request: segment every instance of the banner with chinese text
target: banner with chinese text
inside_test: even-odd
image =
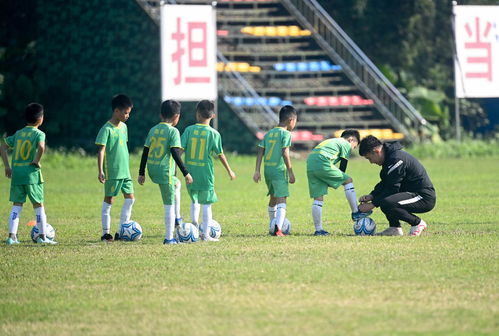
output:
[[[162,88],[162,99],[174,99],[182,101],[193,101],[206,99],[214,101],[217,97],[216,48],[216,24],[215,11],[212,6],[188,5],[163,5],[161,9],[161,56]]]
[[[471,97],[499,97],[499,6],[454,6],[455,22],[455,35],[457,59],[455,61],[455,77],[456,97],[462,98]]]

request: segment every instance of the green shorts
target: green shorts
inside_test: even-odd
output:
[[[159,187],[163,202],[164,205],[173,205],[175,202],[175,184],[173,183],[171,184],[159,184]]]
[[[279,179],[273,179],[265,178],[265,182],[267,186],[268,190],[267,196],[268,195],[278,198],[279,197],[289,197],[289,192],[288,183],[287,179],[283,179],[277,178]]]
[[[117,196],[120,191],[124,193],[125,194],[132,194],[134,193],[133,184],[132,180],[130,178],[126,178],[124,179],[116,179],[106,180],[104,185],[105,189],[105,196],[108,197],[113,197]]]
[[[214,203],[218,201],[217,196],[214,190],[193,190],[189,188],[189,186],[188,185],[187,189],[192,202],[194,203],[205,204],[210,204]]]
[[[26,195],[32,203],[44,203],[44,187],[42,182],[38,184],[16,185],[11,184],[10,193],[10,201],[14,203],[26,203]]]
[[[172,176],[172,182],[173,186],[176,186],[179,181],[180,183],[180,181],[176,176]]]
[[[322,170],[307,171],[308,183],[309,189],[309,193],[311,198],[315,198],[327,195],[328,191],[328,186],[336,189],[344,183],[344,182],[350,178],[349,176],[338,169],[326,169]]]

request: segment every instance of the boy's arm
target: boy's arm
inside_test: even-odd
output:
[[[139,168],[138,184],[143,185],[145,181],[145,169],[149,152],[149,147],[144,146]]]
[[[344,173],[345,173],[347,168],[348,160],[344,158],[340,158],[340,164],[339,169]]]
[[[8,157],[7,153],[8,147],[6,143],[2,141],[2,143],[0,147],[0,153],[2,158],[3,164],[4,162],[5,175],[7,178],[11,178],[12,174],[12,171],[9,164]]]
[[[264,148],[262,147],[258,147],[257,157],[256,162],[255,172],[253,178],[253,179],[257,184],[261,179],[261,175],[260,173],[261,165],[264,153]]]
[[[236,174],[232,171],[226,158],[224,154],[222,153],[218,155],[218,156],[223,165],[227,171],[231,180],[233,180],[236,178]]]
[[[295,177],[292,169],[291,162],[289,154],[289,147],[286,147],[282,149],[282,154],[284,162],[285,165],[288,171],[289,179],[289,183],[293,184],[294,182],[295,184]]]
[[[190,174],[184,164],[181,158],[182,149],[179,147],[171,147],[170,151],[173,158],[178,167],[184,176],[185,180],[187,184],[192,184],[193,180],[192,176]]]
[[[35,157],[31,164],[39,168],[41,168],[40,161],[45,151],[45,143],[44,141],[40,141],[38,145],[38,149]]]
[[[104,170],[103,165],[105,153],[105,146],[103,145],[98,145],[98,169],[99,173],[98,174],[98,178],[99,182],[104,183],[106,179],[105,175],[104,174]]]

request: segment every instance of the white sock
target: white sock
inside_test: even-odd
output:
[[[174,209],[174,205],[164,205],[165,213],[165,237],[168,241],[169,240],[173,239],[173,235],[174,225],[175,224],[174,219],[175,221],[174,214],[175,216]]]
[[[353,183],[349,183],[345,185],[344,186],[345,195],[348,201],[351,208],[352,212],[358,212],[358,207],[356,193]]]
[[[314,200],[312,207],[312,215],[315,228],[316,231],[320,231],[323,230],[322,221],[322,208],[324,201]]]
[[[120,221],[120,226],[122,223],[126,223],[130,222],[132,207],[135,201],[135,199],[127,198],[125,198],[124,203],[121,210]]]
[[[110,228],[111,218],[110,214],[112,205],[108,203],[104,202],[103,201],[102,210],[102,229],[103,235],[105,234],[109,234],[110,232]]]
[[[284,220],[286,217],[286,203],[279,203],[278,205],[277,203],[276,218],[276,224],[278,228],[278,230],[281,230],[284,222]]]
[[[199,216],[200,212],[200,204],[198,203],[191,203],[191,216],[192,224],[197,225],[198,225]]]
[[[37,220],[36,219],[37,224],[36,224],[39,230],[39,234],[41,235],[45,235],[46,229],[46,216],[43,205],[42,207],[35,208],[35,212]]]
[[[19,221],[21,210],[22,212],[22,206],[19,206],[13,205],[9,219],[9,234],[17,235]]]
[[[181,218],[180,210],[181,202],[181,185],[180,181],[178,181],[175,186],[175,218]]]
[[[276,216],[276,208],[277,210],[276,206],[269,206],[268,209],[268,213],[270,221],[272,221]]]
[[[203,224],[203,229],[202,231],[206,234],[204,235],[208,235],[208,227],[212,220],[212,211],[211,204],[203,204],[203,221],[202,226]]]

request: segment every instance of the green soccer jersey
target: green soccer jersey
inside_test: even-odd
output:
[[[266,133],[266,134],[258,146],[264,148],[263,165],[264,163],[264,175],[269,179],[282,177],[286,170],[286,168],[282,154],[283,149],[291,146],[291,132],[282,127],[276,127]]]
[[[41,131],[37,128],[32,126],[27,126],[18,131],[12,136],[5,138],[5,142],[9,147],[13,149],[12,162],[12,185],[22,185],[43,183],[43,177],[39,168],[31,164],[37,153],[39,142],[45,142],[45,133]]]
[[[150,178],[154,183],[161,184],[172,184],[172,177],[175,172],[175,163],[170,151],[172,147],[181,147],[179,130],[167,123],[161,122],[150,130],[146,140],[144,146],[149,148],[149,152],[147,162],[147,167]]]
[[[208,125],[202,124],[196,124],[187,127],[181,137],[181,144],[185,151],[185,163],[187,168],[193,179],[193,183],[189,187],[193,190],[210,190],[214,189],[214,171],[212,155],[219,155],[223,153],[222,143],[220,134],[214,129]]]
[[[307,170],[312,171],[316,170],[320,170],[328,167],[330,168],[338,162],[342,158],[349,159],[351,152],[351,146],[349,142],[342,138],[335,138],[333,139],[328,139],[322,142],[315,147],[310,154],[307,160]]]
[[[105,146],[104,171],[106,179],[118,179],[131,178],[129,167],[129,154],[127,145],[128,137],[127,127],[125,123],[120,122],[118,126],[114,126],[110,121],[103,125],[98,134],[95,142],[96,144]]]

